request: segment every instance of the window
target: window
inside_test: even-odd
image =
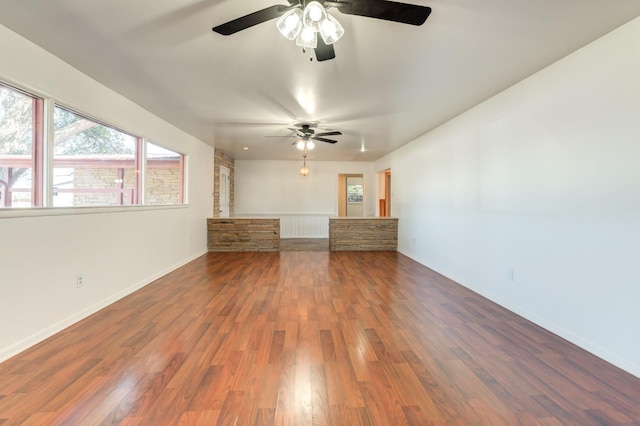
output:
[[[52,108],[53,117],[45,116],[45,99],[0,82],[0,208],[45,206],[49,207],[120,206],[145,204],[156,205],[184,204],[184,197],[184,155],[125,132],[62,106],[56,105]],[[52,141],[45,136],[43,123],[52,120]],[[44,176],[51,176],[51,183],[44,189]],[[45,158],[45,150],[52,156]]]
[[[43,104],[43,100],[13,88],[0,84],[0,208],[17,207],[29,207],[41,204],[41,185],[40,181],[41,171],[40,162],[35,161],[41,156]]]
[[[53,179],[53,206],[93,206],[138,204],[136,156],[137,146],[137,138],[57,106],[54,111]]]
[[[363,203],[363,184],[355,184],[347,183],[347,203]]]
[[[183,165],[184,164],[183,155],[147,141],[146,148],[146,168],[145,191],[145,204],[157,205],[166,204],[180,204],[184,202]]]

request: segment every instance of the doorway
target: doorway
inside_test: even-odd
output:
[[[391,216],[391,171],[392,170],[388,169],[378,174],[378,216],[383,217],[387,217]]]
[[[364,217],[364,178],[363,174],[339,174],[338,179],[338,217]]]
[[[229,205],[230,195],[230,172],[229,168],[220,165],[220,172],[219,176],[220,182],[220,190],[219,209],[220,217],[229,217],[230,211]]]

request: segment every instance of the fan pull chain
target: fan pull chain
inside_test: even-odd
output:
[[[302,49],[303,54],[306,54],[306,50],[307,49],[303,48]],[[313,61],[313,57],[311,55],[309,58],[310,61]]]

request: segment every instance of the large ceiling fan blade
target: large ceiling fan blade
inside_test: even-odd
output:
[[[324,132],[315,134],[315,136],[321,137],[324,136],[334,136],[341,135],[343,134],[339,131],[331,131],[327,132]]]
[[[340,1],[337,7],[344,14],[363,16],[419,26],[423,24],[431,13],[430,7],[384,0],[353,0],[349,1]]]
[[[332,44],[328,45],[323,41],[321,37],[318,38],[317,46],[315,49],[316,58],[318,62],[323,61],[329,60],[335,58],[335,52]]]
[[[334,144],[338,142],[335,140],[328,139],[320,137],[318,137],[314,136],[314,137],[309,138],[316,141],[319,141]]]
[[[215,27],[212,30],[222,35],[230,35],[240,31],[281,16],[281,15],[294,6],[278,5],[272,6],[241,17]]]

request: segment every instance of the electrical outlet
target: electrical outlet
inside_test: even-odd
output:
[[[507,273],[507,277],[508,281],[514,281],[514,270],[512,269],[508,269]]]
[[[78,274],[76,277],[76,284],[77,288],[79,288],[83,287],[85,283],[84,282],[84,277],[82,274]]]

